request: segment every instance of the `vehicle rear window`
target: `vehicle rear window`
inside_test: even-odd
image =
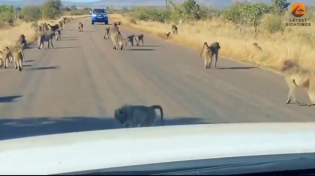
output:
[[[93,13],[97,13],[95,14],[100,13],[106,13],[105,9],[94,9]]]

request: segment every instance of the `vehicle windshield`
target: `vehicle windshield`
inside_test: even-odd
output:
[[[102,13],[106,13],[105,9],[94,9],[93,13],[97,14]]]

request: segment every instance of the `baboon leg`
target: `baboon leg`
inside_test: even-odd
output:
[[[42,49],[40,48],[41,46],[41,37],[39,35],[38,40],[38,49]]]
[[[5,62],[4,63],[5,67],[3,68],[7,68],[8,67],[9,59],[7,58],[5,58]]]
[[[308,94],[310,99],[312,103],[308,104],[308,106],[312,106],[315,105],[315,92],[311,90],[307,92],[309,93]]]
[[[208,67],[208,61],[206,55],[204,58],[204,63],[206,70]]]
[[[120,50],[123,50],[123,42],[121,41],[119,42],[120,46]]]
[[[22,71],[22,67],[23,67],[21,58],[18,62],[19,67],[19,71]]]
[[[218,59],[218,54],[215,54],[215,60],[214,67],[216,67]]]
[[[16,62],[18,62],[15,58],[14,65],[16,70],[18,67],[18,63]]]
[[[53,48],[54,48],[53,43],[52,39],[51,41],[50,39],[50,43],[52,47]]]
[[[144,39],[142,39],[142,47],[144,44]]]
[[[51,46],[50,40],[47,41],[48,45],[48,49],[50,49],[50,44]]]
[[[288,95],[288,97],[286,103],[287,104],[291,104],[289,103],[293,100],[296,104],[300,105],[300,104],[297,100],[295,96],[295,92],[294,94],[295,88],[290,88]]]
[[[208,68],[211,68],[212,62],[213,54],[209,55],[211,54],[207,54],[208,56]],[[209,51],[208,50],[208,52],[209,52]]]

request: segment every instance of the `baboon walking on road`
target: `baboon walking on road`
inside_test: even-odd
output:
[[[123,41],[122,36],[118,28],[116,23],[114,23],[110,30],[110,36],[112,41],[114,45],[113,49],[116,50],[118,50],[120,48],[121,51],[123,48]]]
[[[211,67],[212,59],[212,58],[215,54],[215,62],[214,67],[216,67],[219,53],[220,46],[218,42],[216,42],[212,43],[209,47],[207,43],[208,42],[204,42],[203,48],[200,54],[200,58],[202,54],[205,50],[204,62],[206,70],[207,69]]]
[[[125,46],[129,46],[127,45],[132,46],[134,46],[134,39],[135,35],[134,34],[132,35],[128,35],[127,38],[127,43],[126,41]]]
[[[135,39],[137,43],[136,45],[139,46],[139,42],[141,41],[141,46],[145,45],[144,44],[144,35],[142,34],[135,36]]]
[[[308,91],[308,94],[310,99],[312,103],[306,105],[310,106],[315,105],[315,71],[310,69],[308,69],[301,67],[295,62],[291,60],[285,60],[283,63],[282,67],[280,70],[284,75],[285,76],[285,80],[290,90],[289,89],[288,97],[286,103],[287,104],[288,104],[293,100],[296,104],[301,105],[303,105],[299,102],[298,102],[295,96],[295,89],[299,87],[304,88]]]

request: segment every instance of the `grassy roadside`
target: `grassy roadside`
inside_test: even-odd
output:
[[[31,28],[32,22],[26,23],[28,22],[17,21],[16,23],[15,21],[15,26],[3,29],[0,30],[0,48],[4,48],[6,46],[10,46],[14,45],[14,42],[18,39],[19,35],[24,34],[28,43],[31,43],[35,41],[36,39],[36,34],[34,30],[34,29]],[[39,21],[39,23],[46,22],[47,22],[51,24],[56,24],[59,20],[63,18],[62,16],[61,18],[60,18],[56,20],[47,20]],[[81,18],[89,16],[90,15],[81,15],[79,16],[66,16],[69,17],[73,17],[74,19],[79,18]]]
[[[221,47],[220,54],[222,56],[232,58],[242,62],[253,64],[258,66],[275,70],[278,70],[281,64],[284,59],[297,59],[301,65],[310,68],[315,68],[315,62],[313,58],[315,54],[314,46],[315,42],[314,36],[315,30],[315,26],[305,27],[285,27],[283,33],[268,34],[261,30],[261,35],[258,37],[254,37],[253,29],[249,30],[245,36],[240,36],[238,30],[231,24],[223,22],[220,18],[203,21],[190,22],[178,25],[179,35],[170,37],[169,40],[189,46],[200,51],[204,42],[212,43],[212,42],[216,41],[220,42]],[[165,33],[170,31],[171,24],[143,21],[137,21],[137,24],[132,23],[128,16],[124,16],[120,14],[110,14],[111,21],[121,21],[123,25],[161,38],[165,38]],[[262,52],[256,49],[253,45],[253,43],[257,43],[264,50]],[[266,16],[263,21],[278,20],[272,16]],[[281,19],[284,23],[287,17],[286,16]]]

